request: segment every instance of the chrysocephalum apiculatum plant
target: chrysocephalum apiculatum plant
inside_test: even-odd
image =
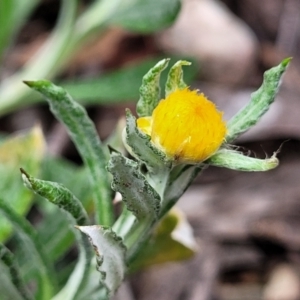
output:
[[[226,123],[223,119],[222,112],[218,111],[215,105],[197,90],[192,90],[184,84],[182,66],[189,65],[188,61],[178,61],[170,69],[165,87],[164,99],[162,99],[160,88],[160,75],[170,62],[167,58],[156,64],[143,78],[140,90],[140,98],[137,104],[137,120],[129,110],[126,111],[126,126],[123,132],[123,142],[132,158],[127,157],[110,147],[110,154],[102,144],[92,123],[83,107],[74,101],[67,92],[47,81],[25,81],[27,85],[45,96],[49,103],[51,110],[58,119],[65,124],[89,172],[94,192],[95,210],[95,221],[97,225],[89,225],[91,221],[81,203],[69,190],[57,183],[40,180],[32,177],[22,169],[22,177],[26,186],[63,209],[70,215],[75,227],[87,236],[96,254],[96,263],[92,260],[91,249],[86,243],[84,236],[76,232],[80,253],[78,262],[64,288],[56,295],[51,294],[51,289],[46,293],[54,299],[86,299],[91,296],[83,292],[84,287],[95,281],[95,263],[100,274],[100,284],[94,288],[94,296],[99,299],[108,299],[115,293],[138,256],[140,251],[151,236],[157,225],[176,203],[195,177],[201,170],[210,165],[244,171],[266,171],[274,168],[279,164],[276,155],[266,159],[252,158],[232,149],[231,144],[234,139],[254,125],[262,117],[274,100],[281,78],[291,59],[285,59],[278,65],[265,73],[262,86],[252,94],[249,104]],[[119,216],[114,216],[111,189],[122,195],[123,209]]]

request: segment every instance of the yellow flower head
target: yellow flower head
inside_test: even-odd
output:
[[[165,153],[169,158],[179,162],[190,163],[197,163],[203,161],[216,152],[223,142],[226,132],[226,125],[222,118],[222,113],[217,110],[215,105],[202,94],[198,94],[197,91],[192,91],[187,88],[180,90],[176,90],[164,99],[160,101],[156,108],[155,108],[151,117],[142,117],[137,120],[137,125],[139,129],[150,136],[153,144]]]

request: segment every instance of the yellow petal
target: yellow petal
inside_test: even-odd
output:
[[[138,127],[147,134],[151,135],[151,139],[155,146],[164,151],[169,158],[179,162],[190,163],[197,163],[203,161],[216,152],[223,142],[226,132],[226,125],[222,118],[222,113],[217,110],[215,105],[202,94],[198,94],[197,91],[192,91],[187,88],[182,90],[177,90],[172,93],[165,99],[161,100],[153,112],[152,117],[140,118],[137,123]]]
[[[151,135],[152,118],[153,117],[142,117],[137,119],[137,127],[142,131],[148,135]]]

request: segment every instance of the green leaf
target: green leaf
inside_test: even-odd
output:
[[[68,189],[79,199],[89,214],[94,212],[92,189],[89,179],[89,172],[86,167],[78,165],[70,161],[63,158],[58,157],[54,157],[47,155],[43,160],[41,166],[40,173],[40,177],[44,178],[49,181],[58,182],[65,186]],[[44,204],[46,205],[40,209],[47,210],[45,213],[47,215],[49,208],[51,212],[55,208],[56,212],[56,207],[47,202],[43,201],[39,201],[40,206]]]
[[[2,244],[0,242],[0,258],[8,268],[10,273],[11,279],[12,282],[17,289],[23,297],[26,300],[28,300],[33,299],[26,286],[22,279],[18,264],[17,263],[12,252]]]
[[[143,247],[140,251],[136,259],[130,267],[130,271],[134,272],[140,269],[146,268],[152,265],[173,261],[178,261],[190,258],[195,254],[197,247],[193,234],[192,229],[183,214],[177,209],[173,209],[160,221],[152,236]]]
[[[81,203],[69,190],[59,183],[41,180],[32,177],[28,174],[21,168],[22,178],[25,186],[32,190],[39,195],[61,208],[68,213],[75,219],[75,223],[79,225],[85,225],[89,223],[88,216],[84,208]]]
[[[74,219],[74,223],[81,225],[88,224],[88,216],[80,201],[67,189],[63,186],[55,182],[44,181],[31,177],[23,170],[21,170],[23,180],[25,185],[36,193],[45,198],[65,211]],[[78,261],[75,268],[70,276],[66,285],[52,300],[72,300],[83,285],[88,274],[88,270],[91,257],[91,254],[85,241],[83,241],[82,236],[75,231],[76,238],[79,245],[80,253]]]
[[[188,61],[180,60],[173,65],[169,72],[165,87],[165,96],[167,96],[171,93],[178,89],[183,89],[187,86],[183,79],[183,75],[182,66],[188,66],[192,64]]]
[[[143,133],[137,128],[136,124],[136,120],[129,110],[126,110],[126,137],[125,146],[129,146],[128,150],[131,154],[139,159],[144,162],[147,166],[147,168],[151,168],[154,170],[160,169],[166,167],[171,164],[167,160],[165,154],[155,147],[151,142],[149,136]]]
[[[44,216],[44,217],[38,225],[38,235],[41,242],[45,247],[47,254],[52,261],[55,261],[63,256],[66,252],[74,243],[74,235],[70,230],[70,220],[66,217],[65,212],[48,202],[38,198],[37,201],[38,207]],[[47,156],[43,161],[40,176],[50,181],[56,181],[61,183],[70,190],[77,198],[81,200],[84,207],[90,213],[94,212],[94,208],[92,198],[92,190],[88,178],[89,175],[86,168],[80,167],[64,159]]]
[[[69,94],[63,89],[54,85],[48,81],[34,81],[32,82],[26,82],[27,85],[39,92],[45,96],[50,105],[50,108],[54,115],[66,126],[70,136],[77,148],[85,164],[88,168],[90,172],[93,189],[95,196],[96,222],[102,224],[111,224],[113,218],[112,206],[109,183],[109,179],[105,168],[106,160],[106,156],[97,133],[95,126],[88,116],[84,108],[73,100]]]
[[[116,191],[120,192],[128,210],[134,214],[138,220],[150,219],[152,220],[158,217],[160,206],[160,198],[156,191],[153,189],[139,170],[139,164],[125,157],[118,153],[115,152],[111,153],[111,158],[108,164],[108,170],[113,176],[112,188]]]
[[[273,169],[278,166],[279,162],[276,156],[275,152],[271,158],[263,159],[259,159],[246,156],[236,151],[227,149],[221,149],[215,154],[209,158],[206,162],[210,165],[227,168],[240,171],[246,171],[250,172],[259,171],[267,171]]]
[[[258,122],[258,121],[266,112],[274,101],[279,88],[280,83],[282,75],[286,70],[290,62],[291,58],[286,58],[277,66],[265,72],[264,77],[263,83],[259,89],[251,95],[251,99],[250,103],[234,116],[227,124],[227,134],[225,138],[226,142],[228,143],[235,139],[241,134],[249,129]]]
[[[32,200],[32,193],[25,189],[18,175],[20,165],[27,169],[31,173],[35,175],[38,173],[45,148],[44,139],[40,127],[35,127],[30,131],[21,133],[12,137],[6,138],[0,142],[0,174],[1,178],[0,185],[0,193],[4,200],[8,201],[12,208],[17,214],[24,215],[26,214],[31,206]],[[3,241],[8,238],[12,231],[12,227],[6,219],[0,219],[0,241]]]
[[[168,66],[170,59],[163,59],[157,63],[154,67],[150,69],[146,75],[144,75],[140,89],[140,98],[137,104],[136,110],[139,117],[151,116],[154,109],[157,105],[161,99],[160,90],[160,75],[163,70]]]
[[[128,1],[124,1],[126,5],[121,5],[119,9],[114,14],[109,22],[110,24],[119,25],[126,29],[134,32],[145,33],[151,33],[162,29],[166,27],[171,25],[175,20],[180,9],[181,5],[179,0],[134,0],[128,2],[131,4],[127,5]]]
[[[22,255],[26,256],[30,259],[31,267],[34,267],[36,269],[37,279],[37,289],[36,298],[43,300],[43,299],[47,300],[51,299],[52,291],[54,285],[53,281],[54,277],[52,277],[53,273],[53,269],[46,256],[44,252],[43,247],[38,239],[35,231],[29,222],[26,221],[26,219],[21,217],[12,210],[4,201],[0,199],[0,210],[8,219],[13,225],[16,230],[16,232],[20,237],[22,242],[21,246],[22,250]]]
[[[121,238],[120,238],[109,228],[104,227],[95,225],[96,226],[81,226],[77,228],[81,231],[87,235],[95,251],[97,258],[97,268],[100,273],[100,281],[107,289],[109,295],[113,295],[122,282],[124,278],[126,270],[125,259],[126,248],[123,243]]]

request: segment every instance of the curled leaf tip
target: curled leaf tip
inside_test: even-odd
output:
[[[39,90],[46,87],[51,87],[49,86],[53,85],[50,81],[46,80],[33,80],[29,81],[26,80],[22,82],[31,88],[38,90]]]
[[[30,177],[28,173],[22,168],[20,168],[20,170],[21,174],[26,176],[28,179]]]
[[[24,80],[23,83],[30,87],[32,87],[33,86],[35,82],[33,81],[28,81]]]
[[[30,175],[22,168],[20,168],[22,178],[23,182],[23,183],[28,189],[32,189],[32,183],[30,177]]]
[[[284,67],[288,66],[290,62],[293,58],[294,57],[287,57],[289,58],[285,58],[281,63]]]

